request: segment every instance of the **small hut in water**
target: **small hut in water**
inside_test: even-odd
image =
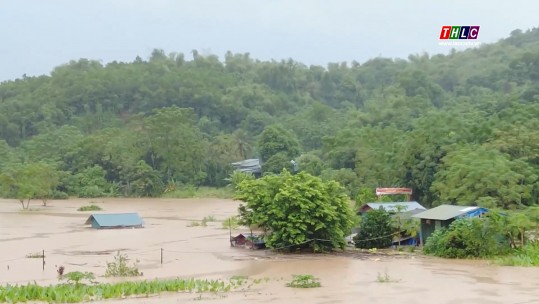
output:
[[[143,228],[143,221],[140,216],[136,213],[119,213],[115,214],[92,214],[84,224],[89,225],[96,229],[103,229],[126,228]]]
[[[241,233],[238,235],[230,238],[230,242],[232,247],[241,247],[255,249],[262,249],[266,248],[265,243],[263,236],[258,235],[254,234],[241,234]]]

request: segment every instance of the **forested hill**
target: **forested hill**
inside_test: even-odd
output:
[[[477,204],[510,208],[538,203],[539,193],[539,28],[524,32],[518,30],[497,43],[447,55],[411,55],[406,59],[375,58],[364,63],[337,63],[326,66],[307,66],[295,61],[259,61],[246,54],[227,53],[222,60],[193,51],[189,56],[154,50],[147,61],[137,57],[132,63],[113,62],[106,65],[84,58],[55,68],[49,76],[29,77],[0,84],[0,166],[4,197],[20,197],[23,188],[33,196],[46,195],[20,185],[36,176],[47,176],[55,196],[65,193],[82,196],[120,195],[157,196],[173,184],[223,186],[231,172],[230,162],[253,157],[263,158],[265,171],[278,172],[295,158],[300,170],[342,182],[354,199],[359,193],[361,199],[376,186],[408,186],[414,189],[414,198],[427,206],[443,203]]]

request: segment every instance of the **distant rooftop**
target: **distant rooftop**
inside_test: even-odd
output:
[[[479,207],[473,206],[443,205],[437,207],[436,207],[412,216],[412,217],[416,218],[438,220],[446,220],[457,217],[461,215],[469,213],[483,208]]]
[[[87,220],[84,224],[91,224],[95,228],[102,228],[125,227],[142,227],[143,222],[140,216],[136,213],[110,213],[106,214],[92,214]]]
[[[384,208],[386,211],[391,212],[397,212],[397,206],[403,206],[403,208],[400,212],[406,212],[418,209],[422,210],[426,210],[427,209],[418,203],[419,202],[412,201],[408,202],[392,202],[376,203],[378,202],[369,203],[365,204],[362,208],[362,209],[366,206],[367,206],[373,209],[377,209]]]
[[[241,161],[232,163],[231,165],[237,170],[242,172],[251,173],[261,173],[262,168],[261,170],[260,160],[258,159],[249,159]]]

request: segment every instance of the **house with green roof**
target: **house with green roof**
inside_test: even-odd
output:
[[[474,206],[443,205],[442,205],[437,207],[412,215],[413,218],[420,218],[420,243],[424,246],[424,240],[426,241],[431,234],[436,230],[444,227],[448,227],[455,220],[462,218],[481,217],[488,212],[488,209],[480,207]]]

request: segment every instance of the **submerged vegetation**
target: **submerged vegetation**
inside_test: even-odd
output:
[[[102,209],[101,207],[97,205],[91,204],[92,205],[82,206],[76,210],[78,211],[101,211]]]
[[[312,288],[321,287],[321,283],[320,283],[318,278],[316,278],[312,275],[306,274],[308,275],[294,275],[292,281],[286,284],[287,287],[298,288]]]
[[[132,265],[128,265],[129,258],[126,254],[122,254],[118,251],[115,257],[113,262],[107,262],[105,277],[123,277],[142,276],[142,273],[139,271],[137,266],[138,260],[134,261]]]
[[[391,277],[390,276],[387,271],[386,269],[384,273],[385,274],[378,273],[377,276],[376,281],[379,283],[395,283],[400,281],[401,280],[397,280]]]

